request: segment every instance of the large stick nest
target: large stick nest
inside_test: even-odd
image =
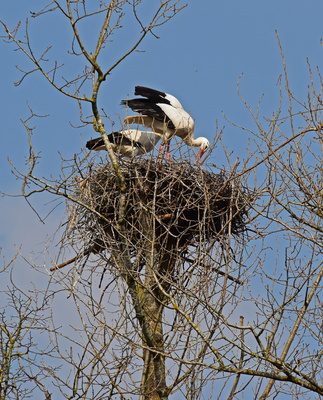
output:
[[[78,218],[79,222],[78,227],[97,243],[113,244],[120,240],[120,235],[126,236],[127,241],[139,252],[141,246],[147,239],[154,242],[157,248],[181,250],[190,246],[195,246],[202,240],[208,242],[219,240],[226,235],[240,235],[245,229],[246,206],[248,202],[249,194],[234,179],[223,172],[217,173],[210,172],[188,162],[176,161],[169,163],[146,159],[120,160],[120,168],[126,180],[125,213],[123,220],[124,228],[120,231],[120,190],[115,171],[110,163],[96,168],[91,167],[85,180],[79,185],[80,199],[104,218],[86,209],[78,210],[84,212],[83,217]]]

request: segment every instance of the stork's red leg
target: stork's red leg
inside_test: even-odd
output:
[[[158,159],[160,159],[161,158],[161,154],[163,150],[164,144],[160,144],[159,148]]]
[[[159,159],[161,158],[161,154],[163,150],[165,143],[166,145],[166,158],[167,158],[169,162],[170,160],[170,140],[167,141],[166,137],[164,140],[163,138],[164,143],[160,144],[158,157]]]
[[[170,160],[170,139],[167,143],[166,152],[166,156],[169,162]]]

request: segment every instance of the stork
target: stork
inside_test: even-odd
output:
[[[141,86],[135,86],[135,95],[142,96],[141,98],[126,100],[122,100],[121,104],[129,106],[132,110],[141,114],[141,115],[126,117],[125,122],[130,123],[138,123],[150,128],[155,132],[162,134],[167,145],[167,152],[169,155],[169,144],[170,140],[174,135],[178,136],[189,146],[196,146],[200,148],[196,161],[200,159],[210,145],[209,141],[204,137],[199,137],[194,140],[194,121],[190,114],[185,111],[178,99],[171,95],[157,90]]]
[[[107,136],[111,144],[113,151],[117,151],[123,155],[130,158],[151,151],[162,137],[162,135],[156,132],[148,131],[144,131],[136,129],[126,129],[121,131],[113,132]],[[86,147],[90,150],[107,150],[102,137],[98,138],[89,140],[86,144]]]

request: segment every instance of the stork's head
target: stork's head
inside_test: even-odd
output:
[[[210,144],[208,140],[209,139],[203,138],[205,137],[201,137],[197,139],[199,140],[199,141],[198,145],[200,146],[200,149],[196,158],[195,163],[197,163],[197,161],[201,159],[201,158],[208,148],[209,148]]]

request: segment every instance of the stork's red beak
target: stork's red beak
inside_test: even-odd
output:
[[[199,152],[194,163],[194,164],[198,164],[197,163],[201,158],[203,155],[205,151],[203,148],[200,148]]]

